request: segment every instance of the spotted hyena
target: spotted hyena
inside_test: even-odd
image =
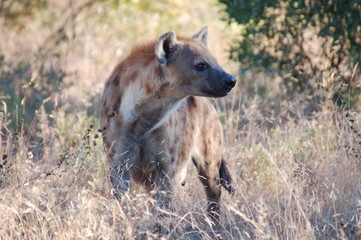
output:
[[[125,59],[118,64],[106,83],[102,99],[101,118],[101,126],[103,130],[103,141],[110,164],[110,179],[114,194],[119,197],[125,192],[129,190],[132,182],[143,185],[148,191],[154,193],[156,199],[164,207],[169,207],[173,187],[177,187],[184,183],[188,163],[193,162],[198,171],[200,180],[204,187],[208,203],[208,212],[213,218],[218,219],[221,190],[221,185],[229,192],[233,192],[230,174],[222,154],[223,137],[222,128],[215,108],[206,97],[222,97],[227,95],[235,85],[236,79],[222,69],[207,48],[208,29],[206,27],[191,38],[178,37],[174,32],[168,32],[160,36],[158,40],[135,47]]]

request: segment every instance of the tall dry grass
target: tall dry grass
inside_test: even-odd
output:
[[[207,23],[211,30],[211,49],[230,72],[237,73],[237,65],[227,62],[225,54],[229,37],[237,35],[235,26],[229,27],[219,20],[221,15],[219,6],[210,1],[201,3],[190,1],[167,1],[168,5],[155,5],[152,11],[139,11],[137,4],[114,8],[106,1],[90,5],[88,11],[80,12],[64,29],[66,35],[74,37],[56,45],[57,35],[52,35],[72,13],[67,1],[52,1],[48,9],[16,33],[9,28],[2,28],[0,38],[15,40],[10,42],[1,41],[1,51],[7,61],[14,63],[29,60],[32,64],[30,78],[22,80],[41,84],[38,70],[53,66],[59,66],[67,73],[58,92],[52,92],[36,111],[30,123],[26,123],[26,117],[6,109],[7,98],[1,99],[0,134],[0,239],[216,239],[346,239],[361,239],[361,117],[357,109],[344,105],[338,107],[333,97],[337,92],[347,103],[348,91],[344,90],[337,74],[329,73],[318,76],[309,83],[315,85],[313,93],[303,92],[290,98],[283,96],[285,91],[275,78],[259,73],[250,72],[239,79],[237,87],[231,95],[214,103],[219,111],[225,134],[225,157],[231,166],[236,192],[233,197],[224,192],[222,196],[222,214],[219,226],[214,228],[205,211],[206,198],[194,168],[190,169],[185,186],[175,190],[172,212],[158,209],[153,200],[138,186],[120,202],[110,195],[108,164],[102,150],[101,134],[98,130],[97,106],[104,81],[117,60],[126,52],[132,42],[141,42],[140,35],[145,39],[171,29],[190,35]],[[45,38],[49,54],[36,55]],[[32,95],[26,95],[19,109],[27,107]],[[159,16],[151,12],[169,10],[173,7],[178,10]],[[50,26],[41,24],[44,19],[48,20],[55,16],[56,20]],[[47,102],[53,102],[53,110],[47,109]],[[148,29],[143,26],[148,22],[152,23]],[[17,120],[12,120],[11,114],[17,115]],[[129,22],[132,17],[140,21]],[[88,1],[78,1],[79,5]]]
[[[21,132],[13,138],[3,138],[0,152],[3,159],[1,169],[0,211],[2,218],[0,222],[0,236],[4,239],[198,239],[213,239],[217,234],[226,239],[356,239],[360,236],[360,144],[361,116],[355,112],[325,109],[311,117],[304,116],[299,101],[284,103],[280,114],[269,119],[258,112],[257,102],[241,107],[244,113],[239,115],[239,108],[222,112],[225,121],[226,143],[225,154],[232,167],[236,192],[233,197],[223,193],[222,216],[219,228],[214,230],[205,212],[205,197],[194,168],[187,177],[186,186],[176,190],[174,198],[174,210],[157,217],[155,202],[138,188],[120,203],[109,194],[108,165],[102,153],[100,134],[97,130],[97,119],[89,119],[86,114],[71,117],[64,114],[54,115],[54,126],[50,126],[45,113],[39,112],[37,138],[41,140],[39,150],[30,147],[25,133]],[[73,126],[72,132],[67,134],[61,131],[68,126]],[[234,116],[239,116],[248,121],[234,120]]]

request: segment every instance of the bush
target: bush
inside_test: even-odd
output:
[[[322,1],[310,0],[272,1],[220,0],[226,7],[230,22],[234,20],[243,25],[240,39],[232,48],[232,58],[240,61],[243,70],[251,68],[256,68],[280,75],[290,93],[304,89],[312,76],[317,76],[320,71],[329,70],[345,71],[352,70],[360,60],[361,54],[361,6],[358,0],[334,0]]]

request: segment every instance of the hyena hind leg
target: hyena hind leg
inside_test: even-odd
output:
[[[220,215],[220,207],[221,189],[222,185],[229,193],[233,194],[234,190],[232,184],[232,179],[230,173],[226,164],[222,158],[220,165],[216,162],[200,166],[199,167],[194,159],[193,161],[195,164],[198,171],[198,176],[204,188],[207,200],[207,212],[213,221],[217,224],[219,223]]]
[[[220,179],[219,172],[215,165],[205,165],[201,166],[197,164],[197,163],[194,158],[193,161],[198,171],[198,177],[204,188],[207,200],[207,212],[208,214],[215,223],[219,222],[220,214],[220,206],[221,188],[221,184]]]

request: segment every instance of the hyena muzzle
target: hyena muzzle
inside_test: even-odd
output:
[[[101,125],[104,145],[110,164],[110,179],[114,194],[119,197],[131,188],[131,182],[141,184],[150,192],[155,193],[156,200],[164,207],[169,207],[172,193],[172,188],[177,187],[184,183],[188,163],[193,162],[196,167],[208,201],[208,212],[213,219],[219,219],[220,207],[221,185],[230,193],[234,192],[230,173],[222,154],[223,142],[223,136],[222,127],[215,108],[206,97],[222,97],[227,95],[236,84],[236,79],[222,69],[207,48],[208,30],[207,26],[191,38],[178,37],[174,32],[165,33],[155,41],[135,47],[128,56],[118,64],[106,83],[102,99],[101,118]]]

